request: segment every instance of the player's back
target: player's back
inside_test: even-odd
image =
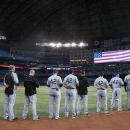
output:
[[[62,83],[60,76],[54,75],[53,75],[49,77],[47,83],[49,86],[50,84],[50,88],[59,88],[59,84],[63,84]]]
[[[105,79],[106,78],[100,77],[96,79],[94,83],[94,86],[96,86],[106,89],[104,88],[108,87],[108,85],[109,85],[107,80]]]
[[[66,76],[63,82],[63,84],[68,85],[66,86],[71,86],[71,88],[76,88],[76,85],[80,83],[79,82],[76,76],[72,74],[68,74],[70,75]]]
[[[113,88],[120,88],[123,84],[123,83],[122,79],[118,77],[115,77],[111,79],[110,84],[110,86],[111,84]]]
[[[124,80],[124,81],[127,85],[127,90],[130,90],[130,74],[126,76]]]

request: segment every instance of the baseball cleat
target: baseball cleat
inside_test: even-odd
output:
[[[130,109],[127,110],[130,111]]]
[[[108,113],[105,113],[105,115],[110,115],[109,111]]]
[[[121,110],[121,109],[117,111],[119,112],[123,111]]]
[[[112,107],[111,110],[114,110]]]
[[[90,114],[88,113],[86,114],[83,115],[85,116],[90,116]]]
[[[8,117],[4,118],[4,120],[5,120],[9,119],[9,115]]]
[[[97,114],[100,114],[98,111]]]
[[[40,118],[40,117],[37,118],[32,120],[36,121],[41,119]]]
[[[23,117],[23,119],[27,119],[27,117]]]
[[[17,118],[16,116],[15,118],[8,121],[14,121],[19,119]]]
[[[54,118],[57,120],[61,118],[59,117]]]
[[[80,118],[77,116],[72,116],[73,120],[75,118]]]

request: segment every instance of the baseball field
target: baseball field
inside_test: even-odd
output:
[[[114,123],[116,119],[120,121],[121,122],[117,122],[118,126],[120,126],[123,121],[124,123],[125,117],[128,118],[130,112],[128,110],[127,112],[126,103],[126,94],[124,90],[124,88],[122,88],[122,101],[123,111],[121,112],[117,112],[117,107],[117,101],[115,101],[115,108],[116,110],[113,111],[108,111],[112,114],[109,117],[103,114],[103,101],[101,104],[101,112],[98,116],[96,113],[96,104],[97,100],[96,93],[97,93],[95,88],[92,86],[88,88],[88,105],[90,116],[91,117],[85,117],[82,115],[81,115],[79,119],[72,119],[71,116],[71,109],[70,110],[70,117],[66,118],[64,116],[64,112],[65,92],[65,88],[61,88],[61,102],[60,113],[61,119],[58,120],[59,124],[60,122],[60,126],[56,124],[57,121],[52,119],[48,119],[49,111],[48,112],[49,106],[49,88],[45,86],[39,86],[41,87],[37,89],[37,112],[41,119],[40,121],[32,121],[32,114],[31,105],[30,103],[29,108],[28,119],[24,120],[23,120],[21,115],[23,110],[24,102],[24,88],[23,86],[19,86],[17,89],[16,104],[15,102],[14,111],[15,116],[19,118],[19,120],[12,123],[6,120],[6,122],[3,118],[4,95],[4,86],[1,86],[0,89],[0,130],[5,130],[6,127],[6,129],[15,130],[15,128],[16,128],[20,130],[24,130],[28,129],[26,128],[29,124],[29,129],[33,130],[37,129],[38,130],[57,130],[55,129],[62,130],[70,130],[68,129],[75,130],[98,130],[98,128],[97,126],[93,127],[96,122],[99,122],[100,130],[107,130],[108,129],[107,125],[109,124],[110,125],[109,127],[113,126],[109,123]],[[110,109],[111,89],[109,88],[107,89],[108,95],[108,106],[109,110],[111,110]],[[74,124],[79,126],[79,128],[77,127],[73,127],[72,129],[71,125],[73,126]],[[81,114],[84,114],[83,113],[83,102],[82,104],[82,110]],[[108,118],[108,122],[105,126],[104,124]],[[38,123],[39,125],[41,122],[41,127],[37,127]],[[69,124],[67,125],[61,124],[63,123],[63,122]],[[87,124],[88,122],[89,128],[85,127]],[[110,129],[112,130],[116,130],[116,126],[114,129]],[[22,124],[22,126],[16,126],[19,125]],[[120,130],[120,127],[117,129]],[[71,105],[70,103],[70,109],[71,107]],[[82,123],[82,127],[80,126]],[[35,127],[32,125],[36,125]],[[123,116],[125,115],[126,113],[126,116]],[[94,119],[95,121],[95,122],[93,121]],[[125,129],[126,128],[122,129],[125,130]],[[113,119],[114,121],[111,120]],[[54,125],[55,127],[52,126]],[[125,125],[121,126],[122,127]],[[122,122],[121,121],[122,118]],[[42,126],[43,124],[43,128]]]

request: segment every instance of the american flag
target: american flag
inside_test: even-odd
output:
[[[94,55],[94,63],[101,63],[116,62],[121,62],[130,61],[130,50],[116,50],[118,51],[114,51],[100,52],[95,52]]]

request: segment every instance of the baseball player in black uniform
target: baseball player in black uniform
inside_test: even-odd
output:
[[[89,87],[89,83],[87,78],[85,76],[85,72],[83,69],[80,74],[82,75],[79,77],[78,78],[79,82],[79,86],[75,87],[77,88],[78,97],[77,106],[77,116],[79,116],[81,111],[81,102],[83,99],[84,103],[84,116],[90,116],[88,112],[88,94],[87,96],[88,91],[87,87]]]
[[[34,77],[35,73],[35,72],[34,70],[30,70],[29,76],[26,77],[24,81],[25,93],[25,100],[24,107],[22,115],[23,119],[26,119],[27,118],[28,110],[28,106],[31,101],[32,106],[33,120],[40,120],[40,118],[37,114],[36,109],[36,104],[37,100],[36,93],[36,88],[40,87],[39,86],[39,83],[37,79],[37,78]]]
[[[62,87],[62,81],[60,76],[57,76],[58,72],[59,71],[55,70],[53,71],[53,75],[49,77],[47,82],[47,86],[50,87],[50,92],[49,96],[50,100],[49,107],[49,118],[52,119],[53,117],[53,107],[54,101],[56,103],[55,118],[55,119],[59,119],[60,117],[59,116],[60,106],[61,96],[60,87]]]
[[[4,78],[4,86],[6,87],[5,90],[5,96],[4,100],[5,98],[4,109],[4,119],[8,119],[9,117],[9,121],[13,121],[18,119],[18,118],[14,116],[13,108],[15,103],[16,95],[16,88],[17,88],[16,86],[19,82],[18,78],[16,73],[14,73],[15,71],[15,67],[14,65],[10,65],[9,68],[10,71],[8,71],[10,72],[6,74]]]
[[[97,78],[94,83],[94,87],[97,88],[97,114],[101,113],[100,112],[100,103],[102,98],[104,102],[104,114],[106,115],[110,115],[109,111],[108,113],[107,100],[107,94],[106,87],[107,89],[109,85],[107,80],[104,78],[103,79],[103,74],[101,71],[99,75],[100,77]]]
[[[69,75],[64,78],[63,85],[66,89],[65,100],[65,116],[68,117],[69,113],[68,108],[68,104],[70,100],[72,103],[72,118],[78,118],[76,115],[75,109],[76,97],[76,90],[75,90],[77,85],[78,86],[79,86],[79,82],[77,77],[73,75],[73,72],[71,68],[69,71]]]

